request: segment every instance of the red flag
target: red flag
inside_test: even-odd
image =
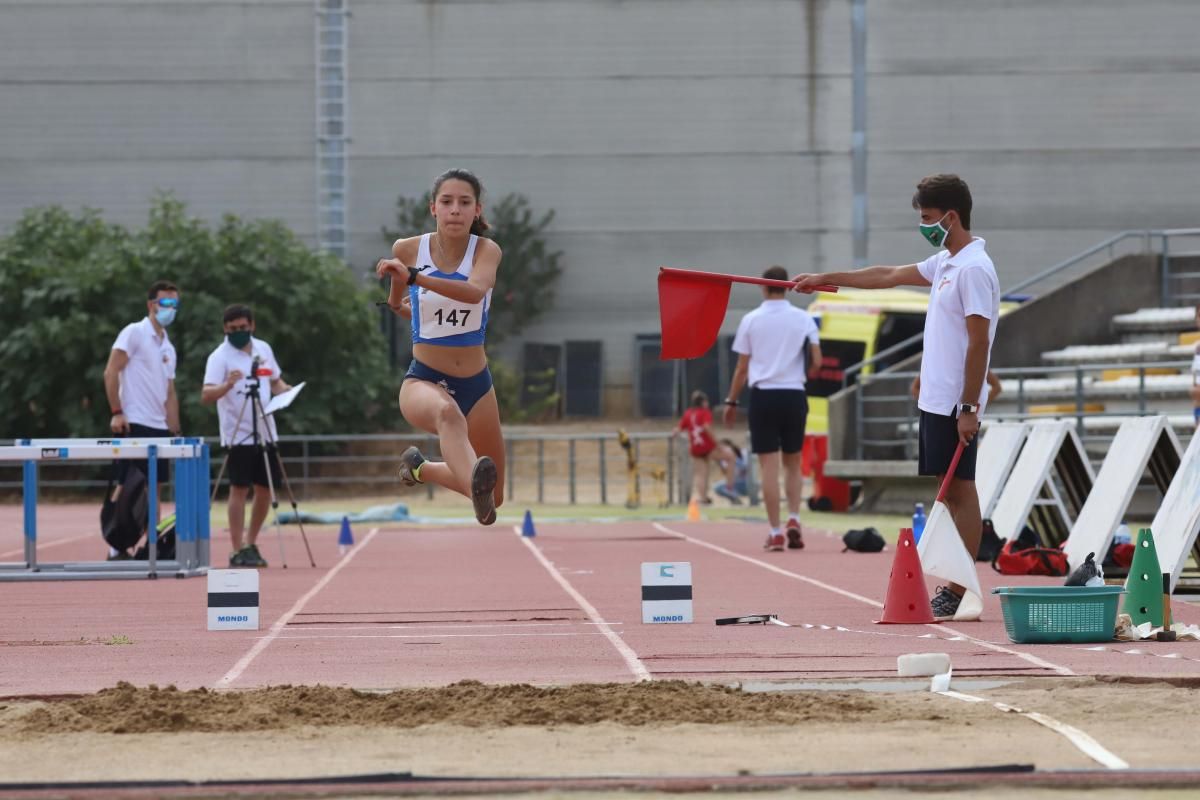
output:
[[[661,331],[661,360],[697,358],[707,352],[716,339],[725,315],[732,283],[722,275],[716,280],[682,274],[678,271],[663,269],[659,273],[658,284]]]
[[[709,350],[715,342],[726,313],[731,284],[735,282],[791,288],[793,282],[660,267],[658,282],[661,334],[661,359],[689,359],[701,356]],[[820,286],[817,291],[837,292],[837,286]]]

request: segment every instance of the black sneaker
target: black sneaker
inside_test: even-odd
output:
[[[402,485],[411,487],[424,483],[416,477],[416,471],[427,461],[416,446],[410,446],[400,456],[401,465],[398,471],[398,477]]]
[[[115,553],[110,553],[107,557],[106,561],[119,561],[132,560],[132,556],[125,550],[120,550]]]
[[[243,548],[229,555],[229,566],[232,568],[246,568],[254,566],[247,561],[248,548]]]
[[[934,618],[939,621],[952,620],[956,613],[962,600],[961,596],[955,593],[946,586],[938,586],[935,595],[931,601],[931,608]]]
[[[497,519],[494,491],[498,480],[498,471],[494,461],[489,456],[482,456],[476,462],[472,470],[471,483],[472,499],[477,520],[484,525],[492,525]]]
[[[256,544],[251,544],[243,549],[247,554],[246,558],[247,566],[258,568],[267,568],[268,564],[259,551]]]

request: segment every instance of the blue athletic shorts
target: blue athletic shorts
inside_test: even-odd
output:
[[[420,362],[414,358],[411,363],[405,377],[429,382],[442,387],[453,398],[465,417],[474,406],[493,386],[490,370],[486,367],[480,372],[473,376],[463,378],[447,375]]]

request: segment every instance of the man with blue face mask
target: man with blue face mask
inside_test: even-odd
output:
[[[904,266],[878,266],[847,272],[799,275],[795,279],[797,291],[811,291],[822,283],[869,290],[905,286],[932,287],[926,319],[918,402],[921,411],[919,473],[944,478],[959,442],[965,447],[945,499],[968,552],[975,558],[982,538],[982,520],[974,481],[979,420],[988,399],[984,388],[999,312],[1000,292],[997,276],[983,239],[970,235],[972,200],[967,184],[955,174],[937,174],[920,180],[911,205],[920,213],[919,234],[939,252],[921,262]],[[963,593],[963,586],[942,586],[931,601],[935,619],[953,619]]]
[[[114,342],[104,373],[105,392],[111,411],[110,429],[115,435],[139,438],[179,436],[180,432],[179,406],[175,388],[176,352],[166,332],[178,313],[180,298],[179,288],[171,281],[159,280],[152,284],[146,297],[147,317],[124,327]],[[147,461],[119,460],[117,464],[117,481],[123,483],[130,468],[135,467],[148,474]],[[167,462],[160,462],[158,476],[159,483],[168,482]],[[126,558],[129,554],[110,548],[109,558]]]

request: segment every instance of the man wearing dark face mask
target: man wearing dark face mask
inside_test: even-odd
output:
[[[266,567],[267,563],[255,544],[270,506],[270,486],[280,487],[281,473],[275,446],[277,434],[273,417],[259,417],[257,424],[258,440],[265,444],[270,472],[254,442],[253,410],[246,391],[249,381],[257,381],[260,400],[264,408],[273,396],[292,388],[282,380],[280,368],[269,344],[252,336],[255,329],[253,311],[245,305],[235,304],[226,308],[223,317],[226,340],[211,353],[207,362],[201,398],[204,404],[217,404],[222,445],[229,449],[228,460],[230,483],[228,517],[232,548],[230,567]],[[255,487],[249,532],[243,537],[245,502],[251,485]]]
[[[967,185],[957,175],[939,174],[921,179],[911,204],[920,213],[919,234],[939,252],[916,265],[878,266],[847,272],[799,275],[795,279],[797,291],[809,291],[822,284],[868,289],[908,286],[932,287],[925,326],[918,404],[921,411],[919,473],[944,478],[959,442],[965,447],[945,499],[971,558],[977,554],[982,535],[982,521],[974,478],[980,415],[988,400],[984,388],[999,311],[1000,294],[997,276],[982,239],[970,234],[972,199]],[[963,593],[963,586],[941,587],[931,602],[935,619],[953,619]]]

